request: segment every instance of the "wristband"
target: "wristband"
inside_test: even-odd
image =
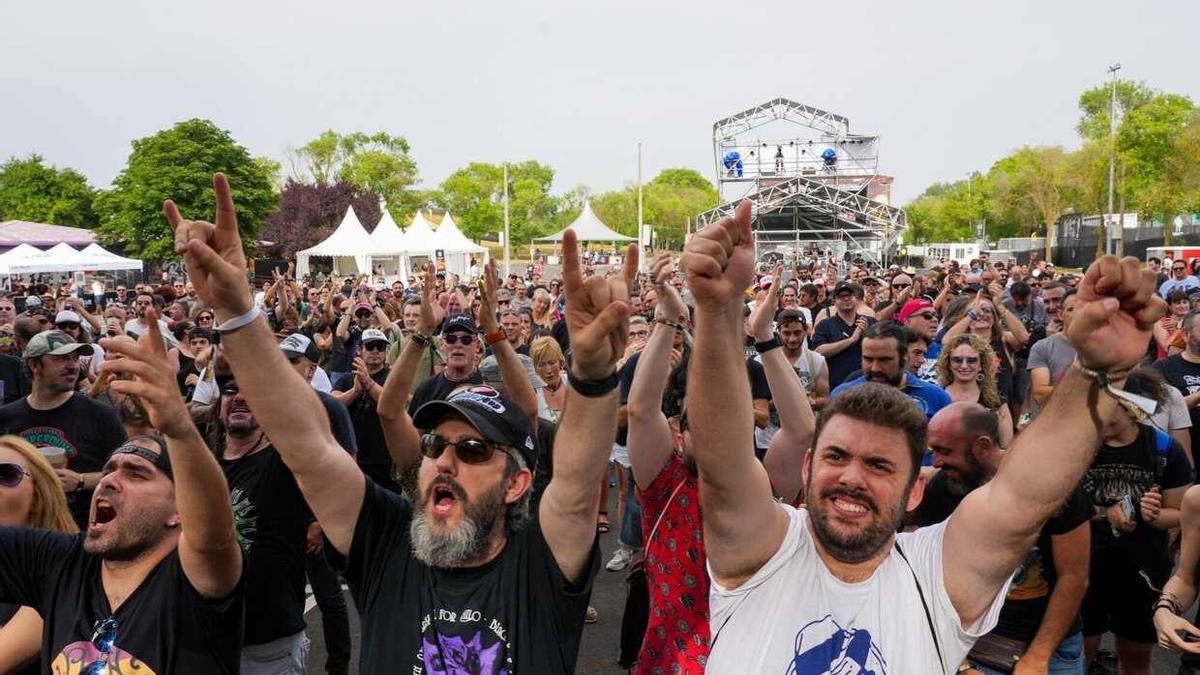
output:
[[[781,346],[778,336],[772,336],[769,340],[761,342],[755,342],[754,347],[759,354],[763,354]]]
[[[214,325],[214,330],[220,333],[232,332],[251,323],[260,316],[262,310],[257,306],[253,306],[249,311],[239,316],[229,319],[218,325]]]
[[[1157,600],[1152,609],[1152,614],[1157,612],[1160,609],[1164,608],[1171,612],[1172,614],[1179,615],[1179,607],[1174,601],[1164,596]]]
[[[414,330],[410,334],[410,339],[421,347],[427,347],[431,341],[430,336],[425,335]]]
[[[583,380],[576,377],[572,369],[568,368],[567,373],[568,382],[575,391],[584,397],[597,398],[604,396],[614,391],[619,383],[618,370],[614,369],[612,373],[605,378],[597,380]]]
[[[74,493],[79,493],[83,491],[85,483],[85,479],[83,473],[79,473],[79,481],[77,485],[74,490]]]
[[[1109,378],[1122,379],[1129,374],[1130,369],[1107,371],[1098,371],[1085,366],[1077,355],[1072,365],[1088,378],[1101,390],[1109,394],[1139,422],[1144,421],[1158,409],[1158,403],[1152,399],[1125,391],[1112,386]]]
[[[499,328],[491,333],[486,334],[484,337],[484,344],[489,347],[497,343],[507,339],[506,333],[504,332],[503,328]]]
[[[673,328],[677,332],[682,332],[685,330],[683,326],[680,322],[671,321],[667,319],[660,318],[655,320],[655,324],[659,324]]]

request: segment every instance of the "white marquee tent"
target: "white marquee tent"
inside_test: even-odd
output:
[[[572,224],[555,234],[545,237],[538,238],[537,241],[544,241],[561,242],[566,229],[573,229],[579,241],[590,242],[606,242],[635,241],[634,237],[625,236],[607,227],[592,211],[589,201],[585,201],[583,209],[580,215]]]
[[[386,276],[408,277],[409,273],[409,265],[407,253],[407,235],[399,228],[384,204],[382,209],[383,214],[381,219],[369,236],[370,248],[369,258],[372,269],[380,268]]]
[[[84,248],[81,253],[85,258],[85,268],[89,269],[117,271],[122,270],[140,270],[144,267],[142,261],[121,256],[104,249],[100,245],[93,243]]]
[[[143,266],[141,261],[122,257],[106,250],[94,243],[89,245],[82,251],[75,249],[63,241],[48,250],[44,251],[23,243],[0,256],[0,274],[7,275],[80,272],[91,271],[141,270]]]
[[[313,256],[327,256],[333,258],[334,272],[338,274],[370,273],[369,256],[372,249],[369,235],[365,230],[351,206],[347,211],[342,221],[333,233],[323,241],[312,247],[298,252],[296,256],[296,273],[299,278],[309,273],[309,258]]]
[[[465,278],[469,275],[470,261],[471,257],[481,255],[481,263],[486,261],[488,249],[473,242],[464,235],[453,220],[448,211],[435,233],[436,248],[443,251],[447,270]]]

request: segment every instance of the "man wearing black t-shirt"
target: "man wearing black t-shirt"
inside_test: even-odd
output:
[[[237,533],[245,558],[246,627],[241,658],[241,672],[246,673],[304,673],[308,643],[304,630],[305,570],[304,556],[308,523],[313,520],[293,476],[262,429],[233,377],[218,377],[219,397],[215,419],[210,425],[209,444],[217,455],[229,485],[231,503],[236,517]]]
[[[139,342],[107,341],[104,348],[125,358],[107,360],[101,371],[131,378],[115,380],[111,386],[141,399],[162,436],[138,437],[116,449],[106,462],[91,504],[86,535],[71,535],[21,528],[0,528],[0,602],[14,602],[37,609],[43,620],[40,672],[69,673],[101,673],[138,672],[206,675],[237,672],[242,630],[243,605],[241,588],[242,562],[225,480],[218,464],[191,421],[166,358],[160,333],[153,324]]]
[[[1169,384],[1175,387],[1183,396],[1193,424],[1190,430],[1192,452],[1193,458],[1200,456],[1200,320],[1200,312],[1188,312],[1180,325],[1186,339],[1186,346],[1183,352],[1166,358],[1154,364],[1163,374]]]
[[[333,396],[347,407],[353,421],[358,451],[356,459],[365,474],[385,489],[399,493],[399,488],[393,476],[394,469],[380,423],[377,404],[390,370],[385,366],[385,357],[389,342],[385,333],[377,329],[369,328],[361,332],[360,355],[354,359],[351,375],[343,378],[335,385]]]
[[[551,674],[574,671],[587,600],[599,562],[595,529],[600,485],[610,451],[617,406],[615,363],[626,346],[630,287],[637,272],[636,248],[629,251],[624,274],[584,281],[573,231],[564,236],[565,275],[573,358],[570,370],[572,385],[555,445],[555,471],[537,512],[523,527],[516,516],[533,479],[527,466],[533,446],[527,412],[488,388],[473,388],[422,409],[416,419],[429,432],[422,440],[418,498],[410,503],[375,486],[333,441],[311,388],[290,370],[275,345],[270,328],[254,310],[244,275],[245,264],[228,184],[219,173],[215,178],[218,224],[172,219],[192,277],[203,300],[215,310],[218,321],[241,326],[221,339],[245,397],[291,470],[333,547],[348,559],[348,579],[362,618],[362,672],[507,672]]]
[[[62,331],[50,330],[36,334],[26,346],[23,357],[33,377],[29,396],[0,408],[0,429],[20,436],[35,446],[59,448],[65,452],[68,466],[56,469],[74,518],[81,529],[86,528],[92,492],[102,476],[101,470],[110,452],[126,440],[126,433],[115,410],[75,390],[80,369],[78,355],[92,353],[91,345],[79,343]]]
[[[996,627],[991,634],[1017,641],[1026,647],[1025,651],[1012,654],[1036,672],[1082,672],[1084,665],[1082,627],[1079,610],[1086,589],[1092,509],[1085,493],[1077,488],[1058,513],[1043,526],[1034,545],[1018,570],[1010,587]],[[999,445],[998,423],[994,414],[976,402],[956,402],[944,408],[933,417],[928,428],[928,441],[934,455],[934,466],[940,470],[926,485],[922,502],[910,517],[910,525],[923,527],[945,521],[969,492],[989,481],[996,473],[1003,455]]]
[[[433,400],[444,400],[459,386],[484,383],[476,355],[486,346],[492,349],[509,397],[529,416],[532,427],[537,428],[538,398],[523,364],[499,323],[496,309],[500,291],[494,261],[484,267],[484,286],[479,295],[478,323],[468,315],[457,315],[444,318],[432,295],[433,289],[424,289],[418,322],[409,340],[393,368],[394,373],[385,384],[380,401],[380,416],[389,451],[398,470],[402,472],[420,458],[419,434],[411,421],[419,407]],[[404,402],[408,398],[424,346],[432,341],[431,333],[438,325],[442,326],[441,350],[448,366],[443,372],[424,381],[413,394],[406,412]]]
[[[810,345],[826,359],[831,389],[842,383],[850,373],[861,366],[861,342],[866,329],[876,320],[857,313],[857,306],[863,295],[862,287],[855,283],[841,282],[835,287],[833,295],[836,311],[832,315],[816,324]]]

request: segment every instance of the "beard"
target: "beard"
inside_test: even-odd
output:
[[[942,472],[946,480],[946,486],[949,492],[957,496],[964,496],[982,485],[988,480],[983,467],[969,452],[966,458],[968,465],[965,471],[954,470],[948,471],[943,468]]]
[[[885,384],[894,387],[899,387],[903,376],[903,370],[893,375],[889,375],[882,373],[872,373],[867,375],[867,381]]]
[[[824,491],[822,495],[815,495],[810,482],[805,492],[805,502],[816,537],[828,553],[841,562],[855,564],[869,560],[876,555],[886,546],[903,522],[903,510],[896,504],[885,513],[881,513],[875,501],[864,491],[835,486]],[[824,501],[840,495],[851,498],[864,505],[874,517],[856,533],[846,534],[835,529]],[[904,491],[900,504],[907,503],[911,486]]]
[[[225,426],[226,432],[234,436],[245,436],[259,429],[259,424],[255,418],[250,417],[248,418],[235,421],[225,420]]]
[[[107,561],[124,562],[135,561],[159,544],[167,534],[161,524],[167,519],[165,514],[160,519],[145,513],[130,513],[128,521],[107,533],[106,539],[89,528],[83,543],[84,551]],[[114,527],[111,521],[108,528]]]
[[[422,491],[415,507],[410,525],[410,539],[413,555],[420,561],[430,567],[441,568],[457,567],[479,555],[484,549],[491,533],[503,512],[505,484],[503,479],[494,487],[483,494],[475,501],[470,500],[461,486],[452,479],[439,477],[430,486],[429,490]],[[464,512],[461,522],[448,532],[439,531],[429,524],[426,514],[430,490],[440,483],[453,491],[457,500],[462,504]]]

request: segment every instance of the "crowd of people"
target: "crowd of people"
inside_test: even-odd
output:
[[[427,267],[391,284],[373,276],[296,278],[286,269],[258,287],[249,280],[229,184],[216,175],[217,223],[187,220],[169,200],[163,207],[188,275],[165,284],[118,286],[117,297],[85,302],[75,287],[30,289],[20,314],[9,297],[0,306],[0,387],[0,673],[303,673],[308,659],[304,591],[308,584],[321,613],[328,673],[351,671],[350,611],[361,623],[359,670],[365,673],[574,673],[584,626],[598,617],[589,600],[599,568],[628,572],[628,598],[613,659],[637,673],[1107,673],[1150,673],[1154,644],[1185,653],[1180,673],[1200,673],[1200,630],[1188,621],[1200,556],[1200,488],[1193,488],[1200,418],[1200,282],[1188,262],[1101,258],[1080,275],[982,258],[919,270],[812,256],[785,266],[756,260],[748,207],[692,236],[680,256],[660,252],[640,274],[637,247],[610,269],[593,268],[568,232],[560,277],[500,275],[491,261],[472,279]],[[601,560],[598,536],[614,528],[620,545],[608,561]]]

